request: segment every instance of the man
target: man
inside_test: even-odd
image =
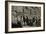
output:
[[[25,17],[23,15],[24,26],[25,26]]]
[[[29,25],[28,20],[29,22],[27,15],[26,17],[26,21],[27,25]]]
[[[18,15],[17,20],[18,27],[22,27],[21,22],[20,15],[19,17]]]
[[[24,22],[23,24],[23,16],[20,16],[21,25],[23,26]]]

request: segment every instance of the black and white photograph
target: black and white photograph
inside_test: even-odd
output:
[[[7,21],[5,29],[7,26],[6,32],[21,32],[32,31],[30,32],[37,31],[44,31],[45,30],[44,26],[45,28],[44,24],[45,26],[44,22],[45,22],[44,17],[45,15],[44,14],[45,10],[44,12],[44,6],[45,4],[44,3],[32,2],[18,2],[20,1],[14,2],[15,1],[11,2],[7,1],[9,2],[6,2],[5,6],[6,5],[5,7],[7,8],[5,8],[6,12],[6,23]],[[8,17],[7,18],[7,16],[8,16]]]
[[[26,27],[24,28],[29,27],[40,27],[41,25],[41,7],[37,7],[27,6],[12,6],[12,14],[11,12],[12,16],[12,19],[11,17],[12,23],[12,28],[23,28]]]

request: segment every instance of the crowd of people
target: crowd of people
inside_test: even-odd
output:
[[[14,24],[12,20],[12,27],[14,28],[26,26],[32,26],[30,27],[34,26],[38,26],[36,27],[41,26],[40,22],[41,24],[41,19],[37,17],[32,17],[32,19],[31,19],[27,16],[19,16],[17,17],[16,17],[14,21],[15,21]]]

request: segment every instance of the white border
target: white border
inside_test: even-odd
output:
[[[41,4],[32,4],[20,3],[16,3],[8,2],[8,31],[10,32],[17,31],[21,31],[32,30],[43,30],[43,4],[39,5]],[[32,6],[36,7],[34,6],[41,7],[41,27],[36,27],[24,28],[11,28],[11,6]]]

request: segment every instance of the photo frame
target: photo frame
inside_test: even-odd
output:
[[[41,2],[31,2],[19,1],[5,1],[5,31],[6,33],[10,33],[23,32],[34,32],[41,31],[45,31],[45,3]]]

